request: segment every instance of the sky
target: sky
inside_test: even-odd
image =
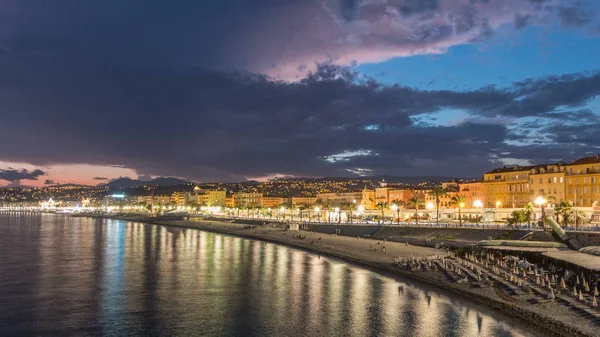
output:
[[[195,181],[238,181],[276,177],[366,176],[370,175],[482,177],[483,172],[502,165],[533,164],[600,154],[600,57],[600,2],[591,0],[226,0],[214,1],[160,0],[0,0],[0,186],[43,186],[68,183],[96,185],[120,177],[143,178],[173,176]]]

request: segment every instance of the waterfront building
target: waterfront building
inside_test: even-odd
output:
[[[288,198],[278,197],[267,197],[263,196],[262,198],[262,202],[261,206],[264,207],[269,208],[274,208],[286,203],[288,200]]]
[[[360,205],[362,201],[362,192],[346,192],[342,193],[317,193],[316,200],[324,203],[333,205],[352,204]]]
[[[174,192],[171,196],[171,200],[178,206],[183,206],[187,204],[188,202],[190,193],[188,192]]]
[[[549,201],[546,207],[554,205],[566,200],[565,191],[565,162],[559,162],[554,164],[539,165],[532,169],[529,177],[530,187],[530,195],[529,202],[535,203],[536,198],[541,197]]]
[[[226,206],[226,191],[222,190],[210,189],[202,189],[198,190],[194,190],[195,192],[188,197],[188,203],[195,203],[201,206],[210,206],[208,207],[217,206]]]
[[[256,207],[261,207],[262,203],[263,193],[248,193],[242,192],[240,193],[233,193],[233,207],[241,208]]]
[[[229,208],[233,208],[235,203],[234,204],[234,200],[233,196],[228,196],[227,198],[226,196],[225,202],[225,206]]]
[[[291,200],[291,202],[294,207],[299,206],[309,206],[314,205],[317,199],[316,197],[292,197]]]
[[[505,207],[512,208],[522,208],[530,201],[529,176],[532,170],[536,166],[516,166],[497,168],[484,174],[484,181],[483,179],[485,207],[490,208],[494,207],[499,208]]]
[[[366,210],[373,210],[376,208],[375,195],[375,190],[368,189],[365,187],[361,193],[361,203],[362,207]]]
[[[464,196],[466,203],[467,207],[475,207],[474,205],[477,200],[481,201],[484,206],[486,204],[485,201],[484,187],[482,181],[478,180],[478,181],[465,182],[459,183],[458,191],[460,195]]]
[[[565,199],[577,207],[595,207],[599,206],[600,200],[600,153],[595,156],[580,158],[565,166],[566,186],[565,185],[566,195]]]

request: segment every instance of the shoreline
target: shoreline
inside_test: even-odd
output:
[[[316,254],[320,254],[341,260],[389,277],[397,277],[423,283],[493,311],[508,319],[514,320],[528,330],[540,332],[548,336],[600,336],[600,326],[583,318],[562,305],[556,302],[536,304],[513,302],[498,295],[493,287],[472,288],[467,284],[450,283],[443,280],[443,275],[437,272],[417,271],[404,270],[394,265],[392,258],[396,256],[408,258],[422,258],[436,254],[445,255],[445,251],[439,249],[410,246],[395,242],[383,242],[389,252],[373,251],[356,253],[360,249],[356,246],[368,244],[370,249],[377,240],[343,237],[327,234],[302,231],[294,232],[287,232],[275,227],[244,225],[212,220],[170,220],[130,219],[114,217],[90,217],[100,219],[111,219],[144,223],[169,227],[201,230],[209,232],[278,244]],[[313,244],[317,239],[322,245]],[[303,235],[304,239],[298,238],[296,235]],[[348,244],[352,246],[349,251]]]

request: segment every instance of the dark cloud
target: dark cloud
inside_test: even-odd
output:
[[[46,179],[44,182],[45,185],[51,185],[55,184],[55,181],[50,179]]]
[[[488,39],[497,28],[516,19],[515,27],[538,23],[551,15],[566,25],[586,25],[581,13],[560,12],[557,1],[505,0],[500,7],[496,1],[330,0],[306,1],[293,0],[161,1],[155,0],[53,1],[51,6],[31,1],[0,0],[0,7],[11,20],[0,20],[0,160],[40,165],[82,163],[133,168],[141,177],[178,176],[193,180],[237,180],[274,174],[317,176],[370,172],[374,174],[446,174],[476,176],[505,158],[539,159],[548,154],[563,158],[585,153],[598,144],[596,135],[583,122],[583,107],[599,94],[600,78],[597,73],[568,75],[521,81],[506,88],[488,87],[470,91],[425,90],[399,85],[387,86],[336,65],[376,61],[404,55],[440,53],[453,46]],[[468,117],[441,124],[435,117],[449,110],[464,112]],[[293,82],[278,80],[300,72],[306,77]],[[567,112],[578,113],[578,119],[569,119]],[[9,181],[19,182],[12,171]]]
[[[93,180],[98,180],[102,181],[104,180],[108,180],[108,178],[106,177],[93,177]]]
[[[82,60],[107,63],[183,69],[197,67],[222,70],[243,69],[290,78],[298,74],[298,69],[331,60],[344,65],[385,60],[393,57],[442,52],[453,46],[483,40],[499,27],[517,17],[517,28],[526,23],[539,23],[548,18],[559,18],[564,25],[583,25],[590,22],[589,11],[584,11],[580,1],[571,6],[557,6],[564,1],[518,0],[490,1],[420,0],[381,0],[377,1],[345,0],[253,0],[194,1],[188,0],[165,1],[153,0],[89,0],[84,3],[70,0],[56,0],[50,5],[37,1],[0,0],[4,12],[0,26],[0,50],[9,51],[19,50],[59,59]]]
[[[599,74],[580,74],[523,81],[508,88],[486,87],[475,91],[421,90],[400,85],[387,86],[331,64],[320,64],[318,71],[297,82],[275,81],[263,75],[240,72],[228,73],[192,70],[183,73],[176,71],[159,71],[154,68],[65,64],[58,68],[54,62],[18,59],[7,68],[7,56],[0,57],[0,85],[21,94],[12,96],[9,91],[0,91],[0,109],[12,113],[4,115],[0,130],[0,158],[13,162],[29,162],[38,165],[56,163],[82,163],[123,166],[151,176],[178,176],[193,180],[238,180],[278,173],[305,176],[348,175],[366,170],[375,174],[437,174],[441,173],[475,177],[502,158],[520,158],[530,154],[534,160],[551,150],[564,149],[555,156],[584,152],[583,146],[569,149],[572,144],[561,137],[552,138],[552,144],[533,144],[534,137],[511,132],[511,123],[527,117],[560,121],[565,119],[556,110],[580,106],[598,94]],[[448,109],[466,111],[471,117],[446,125],[416,121]],[[28,131],[45,142],[31,141],[18,126],[28,124]],[[524,146],[510,145],[509,140],[532,145],[540,151],[533,153]],[[345,160],[327,161],[332,155],[351,154]],[[551,133],[556,124],[538,132]],[[39,85],[51,77],[52,85]]]
[[[586,2],[580,1],[576,1],[573,5],[569,6],[564,6],[558,7],[558,17],[562,25],[568,27],[576,27],[583,26],[591,22],[593,18],[595,18],[596,14],[594,11],[586,6]]]
[[[43,170],[37,169],[30,171],[26,169],[16,170],[18,169],[9,168],[7,169],[0,169],[0,180],[6,180],[12,182],[23,180],[38,180],[39,177],[46,174]]]

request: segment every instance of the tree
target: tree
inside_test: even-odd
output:
[[[419,217],[418,212],[419,208],[424,202],[423,198],[421,198],[421,197],[417,195],[412,197],[409,200],[409,204],[413,207],[415,208],[415,213],[416,215],[415,220],[415,224],[419,225],[418,224]]]
[[[381,201],[383,202],[378,202],[376,205],[377,208],[381,210],[382,223],[383,221],[384,223],[384,211],[387,207],[388,209],[388,204],[389,203]]]
[[[572,209],[572,205],[567,201],[563,201],[556,205],[555,210],[556,216],[558,222],[558,218],[559,214],[562,218],[564,226],[568,226],[569,219]]]
[[[511,216],[508,220],[510,224],[516,225],[520,225],[522,223],[526,221],[526,212],[523,210],[517,210],[512,212]]]
[[[531,222],[533,217],[534,211],[534,207],[532,203],[530,202],[525,205],[524,209],[526,216],[526,220],[529,227],[531,224]]]
[[[450,202],[452,206],[453,205],[454,205],[458,208],[459,214],[459,225],[462,226],[462,217],[461,210],[463,206],[464,208],[465,202],[466,200],[464,196],[460,195],[459,195],[452,197]]]
[[[441,198],[447,195],[447,190],[441,186],[436,186],[427,194],[435,198],[436,206],[436,223],[439,224],[439,208],[441,200]]]
[[[396,208],[397,217],[397,221],[399,225],[400,219],[399,215],[400,211],[400,207],[403,207],[407,204],[403,201],[405,200],[400,200],[396,199],[398,200],[392,200],[392,205],[396,205],[397,209]]]

